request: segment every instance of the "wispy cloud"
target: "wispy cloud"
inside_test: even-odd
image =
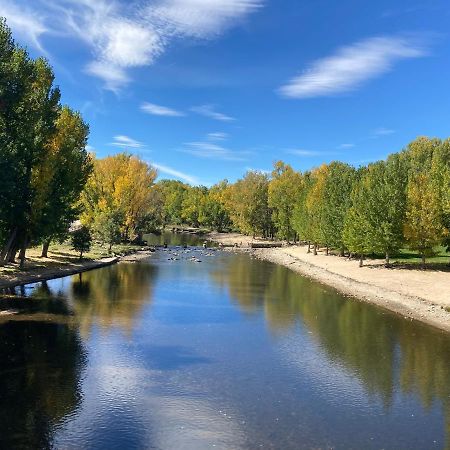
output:
[[[310,150],[302,149],[290,149],[286,151],[288,153],[299,156],[308,157],[313,157],[330,155],[334,155],[339,154],[335,152],[319,151]]]
[[[216,132],[212,133],[209,133],[207,136],[208,140],[213,141],[223,141],[227,140],[229,135],[227,133],[221,132]]]
[[[222,160],[231,161],[245,161],[248,156],[248,152],[237,152],[221,146],[213,142],[207,141],[205,142],[194,142],[186,143],[184,148],[181,151],[192,155],[201,158]]]
[[[412,38],[391,36],[370,38],[342,48],[332,55],[316,61],[302,74],[292,79],[278,90],[283,97],[296,98],[306,98],[332,95],[353,90],[359,87],[365,82],[390,70],[396,61],[404,59],[422,57],[427,54],[424,43],[416,37]]]
[[[355,146],[355,144],[351,143],[345,143],[340,145],[336,148],[341,149],[347,149],[354,148]]]
[[[373,138],[375,138],[384,136],[391,135],[395,133],[395,130],[383,127],[380,127],[372,131],[371,136]]]
[[[191,107],[191,111],[209,118],[220,121],[226,122],[230,122],[236,120],[236,119],[232,117],[216,111],[215,110],[213,105],[203,105],[199,106]]]
[[[195,177],[180,171],[168,166],[162,164],[156,163],[152,163],[152,167],[153,165],[158,171],[162,173],[176,178],[185,181],[190,184],[195,185],[196,185],[200,184],[199,180]]]
[[[45,23],[45,19],[41,14],[26,7],[20,7],[15,3],[8,0],[0,0],[0,16],[7,18],[8,25],[20,36],[36,48],[45,53],[40,41],[40,37],[44,34],[50,32],[50,30]]]
[[[46,33],[56,33],[61,36],[74,37],[84,42],[91,51],[92,59],[85,65],[85,72],[103,80],[106,89],[117,91],[131,81],[130,69],[151,65],[167,48],[170,44],[180,38],[201,39],[211,39],[219,36],[229,28],[238,25],[243,19],[263,6],[263,0],[144,0],[137,2],[120,2],[116,0],[62,0],[58,1],[34,0],[32,7],[24,7],[25,1],[0,0],[0,13],[5,16],[15,32],[20,33],[33,45],[40,47],[39,37]]]
[[[182,112],[172,109],[168,107],[162,106],[147,102],[145,102],[140,106],[140,110],[148,114],[159,116],[176,117],[181,117],[186,115]]]
[[[123,148],[144,148],[145,146],[143,143],[136,140],[130,137],[123,135],[117,135],[119,136],[114,136],[113,140],[115,141],[110,144],[111,145]]]

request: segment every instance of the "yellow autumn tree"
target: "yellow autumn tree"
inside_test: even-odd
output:
[[[406,222],[404,232],[405,237],[409,247],[420,252],[422,258],[422,262],[425,263],[425,257],[433,254],[433,248],[437,245],[441,243],[446,232],[441,219],[441,207],[439,195],[430,176],[422,173],[410,178],[407,190],[407,201]]]
[[[90,226],[99,239],[112,245],[120,240],[140,240],[148,222],[152,220],[152,188],[157,174],[156,170],[138,157],[126,153],[122,153],[102,159],[95,160],[93,173],[88,182],[83,193],[83,202],[84,212],[81,218],[82,222]]]

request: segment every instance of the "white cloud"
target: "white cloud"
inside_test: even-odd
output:
[[[211,141],[223,141],[227,140],[229,135],[227,133],[219,132],[213,132],[215,133],[210,133],[207,135],[207,139]]]
[[[180,150],[191,155],[201,158],[222,160],[233,161],[242,161],[246,160],[246,152],[238,152],[228,149],[209,141],[205,142],[193,142],[185,144],[186,148]]]
[[[188,174],[185,173],[172,168],[168,166],[156,163],[152,163],[152,167],[153,165],[159,172],[175,177],[193,185],[197,185],[200,184],[197,178]]]
[[[162,30],[167,34],[187,36],[198,38],[204,38],[220,34],[226,29],[250,13],[263,6],[263,1],[259,0],[164,0],[159,2],[156,6],[150,5],[146,8],[146,14],[150,21],[157,23]]]
[[[311,157],[326,156],[339,154],[335,152],[322,151],[318,151],[302,149],[291,149],[286,151],[288,153],[299,156],[307,157]]]
[[[28,42],[36,48],[45,53],[40,42],[40,36],[50,31],[45,24],[45,21],[41,14],[24,7],[19,7],[14,3],[7,0],[0,0],[0,16],[7,18],[7,24],[13,31],[13,32],[22,37]]]
[[[193,107],[192,106],[191,111],[209,118],[220,121],[226,122],[230,122],[236,120],[235,118],[229,116],[219,112],[215,111],[214,106],[212,105],[202,105],[200,106]]]
[[[126,71],[119,67],[113,64],[107,62],[101,61],[93,61],[86,66],[85,71],[87,73],[102,79],[105,85],[105,88],[114,92],[118,92],[122,86],[126,85],[130,80],[126,73]]]
[[[149,66],[164,52],[169,44],[178,38],[207,39],[218,36],[228,28],[237,25],[242,19],[262,6],[262,0],[146,0],[127,2],[120,2],[116,0],[61,0],[57,1],[39,0],[29,2],[33,7],[28,7],[26,0],[0,0],[0,13],[5,16],[15,32],[22,34],[27,41],[40,48],[39,37],[45,33],[51,33],[72,38],[76,37],[87,45],[92,54],[92,60],[86,64],[86,72],[104,81],[106,89],[116,91],[127,84],[130,80],[129,69]]]
[[[354,148],[355,146],[355,144],[351,143],[345,143],[340,145],[336,148],[341,149],[345,149]]]
[[[395,133],[395,130],[383,127],[380,127],[372,131],[372,137],[378,137],[390,135]]]
[[[353,90],[368,80],[376,77],[390,70],[397,60],[421,57],[427,55],[424,46],[417,39],[387,36],[370,38],[342,48],[332,55],[314,62],[306,72],[294,78],[278,90],[282,96],[293,98],[304,98],[326,96]]]
[[[111,145],[123,148],[144,148],[145,146],[144,144],[134,139],[124,135],[117,135],[119,136],[114,136],[113,140],[115,141],[110,144]]]
[[[167,107],[154,104],[147,102],[145,102],[141,105],[140,110],[148,114],[160,116],[177,117],[185,116],[184,112],[177,111],[173,109]]]

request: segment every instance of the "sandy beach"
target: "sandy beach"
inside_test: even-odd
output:
[[[226,245],[239,244],[237,251],[248,251],[259,258],[283,265],[295,271],[336,289],[345,294],[374,304],[402,315],[405,318],[418,320],[443,330],[450,332],[450,272],[413,269],[386,268],[381,261],[365,260],[365,267],[359,268],[358,261],[332,255],[327,256],[320,251],[318,255],[308,254],[306,246],[285,246],[281,248],[257,249],[249,249],[250,242],[265,242],[258,240],[254,240],[250,237],[234,233],[229,234],[211,233],[208,237],[214,241]]]

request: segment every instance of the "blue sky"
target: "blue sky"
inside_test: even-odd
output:
[[[61,88],[64,102],[81,111],[91,129],[89,144],[99,157],[125,150],[135,153],[158,167],[160,176],[209,185],[226,178],[233,182],[249,169],[270,170],[274,161],[282,159],[301,171],[335,159],[358,165],[381,158],[400,149],[420,134],[447,138],[450,134],[450,42],[449,38],[450,6],[446,0],[381,0],[374,2],[355,0],[141,0],[137,1],[101,0],[0,0],[0,14],[6,17],[18,42],[26,46],[34,57],[43,53],[55,68],[56,82]]]

